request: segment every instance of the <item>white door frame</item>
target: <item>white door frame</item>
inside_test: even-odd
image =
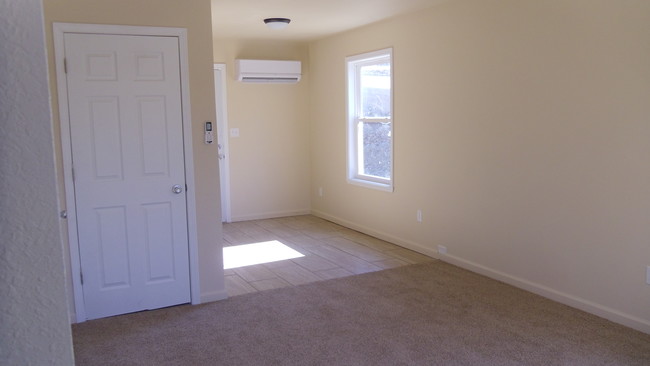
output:
[[[181,28],[106,25],[63,23],[53,23],[53,29],[58,101],[61,132],[61,142],[63,158],[63,169],[65,193],[65,205],[67,212],[67,225],[69,242],[71,270],[73,286],[76,321],[81,322],[85,321],[86,317],[81,280],[81,262],[80,262],[73,177],[72,153],[68,101],[68,90],[66,81],[64,33],[85,33],[100,34],[178,37],[179,42],[181,87],[181,93],[184,152],[187,212],[191,304],[200,304],[200,293],[196,207],[194,172],[192,146],[192,140],[190,104],[187,29]]]
[[[222,145],[219,153],[224,154],[224,158],[219,158],[220,170],[221,195],[222,213],[222,221],[227,223],[231,222],[230,174],[230,165],[229,146],[227,102],[226,71],[226,65],[215,63],[214,66],[215,92],[217,114],[216,127],[217,125],[218,142]],[[217,73],[221,74],[220,83],[217,82]]]

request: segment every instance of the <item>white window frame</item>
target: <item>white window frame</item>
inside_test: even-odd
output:
[[[392,192],[394,188],[394,159],[393,152],[394,138],[393,123],[394,119],[393,102],[393,64],[392,47],[380,50],[346,57],[347,95],[347,181],[351,184]],[[390,64],[391,72],[390,103],[391,107],[391,118],[361,118],[361,98],[359,85],[360,73],[360,67],[380,63],[385,63],[387,58]],[[391,129],[391,140],[390,149],[391,169],[389,178],[378,177],[359,173],[359,165],[361,160],[360,151],[360,144],[362,137],[359,131],[359,124],[364,122],[383,123],[390,123]]]

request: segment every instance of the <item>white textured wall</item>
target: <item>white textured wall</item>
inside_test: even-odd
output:
[[[0,244],[0,363],[4,365],[73,365],[72,340],[66,306],[62,246],[58,226],[53,149],[41,0],[0,0]]]

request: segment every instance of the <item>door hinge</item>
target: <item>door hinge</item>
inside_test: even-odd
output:
[[[74,183],[75,180],[75,171],[73,166],[72,168],[72,179]]]
[[[188,188],[187,184],[185,184],[185,190],[187,193]]]
[[[64,73],[67,74],[67,60],[68,59],[64,58],[63,63],[64,69]]]
[[[60,217],[63,219],[67,219],[67,212],[66,210],[62,210],[60,213]]]
[[[84,272],[80,271],[80,277],[81,285],[85,284],[84,283],[83,273]]]

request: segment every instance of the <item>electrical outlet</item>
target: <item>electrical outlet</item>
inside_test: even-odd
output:
[[[231,128],[230,131],[230,137],[237,138],[235,137],[239,137],[240,133],[239,132],[239,128]]]
[[[422,222],[422,211],[418,209],[416,213],[416,218],[417,222]]]
[[[447,254],[447,248],[446,246],[438,245],[438,253],[441,254]]]

